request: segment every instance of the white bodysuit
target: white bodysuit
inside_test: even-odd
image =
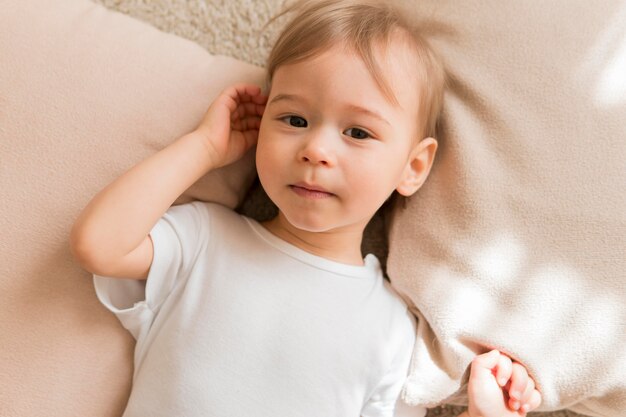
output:
[[[393,416],[395,405],[407,373],[415,337],[415,323],[406,306],[383,278],[378,261],[372,254],[365,257],[365,266],[346,265],[310,254],[276,237],[255,221],[216,204],[195,202],[170,208],[150,232],[154,247],[154,256],[147,282],[94,276],[97,295],[100,300],[136,338],[134,379],[132,390],[124,417],[193,416],[228,417],[322,417]]]

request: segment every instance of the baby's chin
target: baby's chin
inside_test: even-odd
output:
[[[329,232],[333,229],[333,225],[326,219],[319,215],[313,214],[296,213],[291,215],[284,212],[285,211],[280,210],[280,214],[284,222],[288,223],[287,226],[301,232],[312,233],[322,233]]]

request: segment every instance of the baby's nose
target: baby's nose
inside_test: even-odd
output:
[[[318,164],[325,166],[332,166],[335,162],[334,149],[333,151],[332,139],[321,134],[317,134],[308,138],[299,152],[298,159],[302,162]]]

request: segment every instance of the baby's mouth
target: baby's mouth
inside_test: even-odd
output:
[[[300,196],[305,198],[316,199],[329,198],[335,195],[320,186],[310,184],[302,183],[298,183],[289,185],[290,189],[295,193]]]

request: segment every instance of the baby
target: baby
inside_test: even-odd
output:
[[[444,83],[443,67],[416,31],[392,5],[344,1],[322,1],[301,5],[273,48],[268,63],[269,93],[266,97],[256,85],[236,85],[226,89],[213,101],[199,127],[126,172],[96,195],[77,219],[71,234],[72,251],[79,263],[93,274],[98,297],[136,338],[133,387],[124,416],[342,416],[393,416],[409,366],[415,335],[415,323],[405,304],[384,279],[377,258],[360,254],[363,229],[382,204],[395,192],[405,197],[414,194],[427,178],[436,152],[435,127],[441,105]],[[216,204],[198,202],[170,207],[177,197],[207,172],[235,161],[254,145],[260,183],[280,211],[274,219],[261,224]],[[541,398],[524,368],[495,350],[475,358],[469,381],[469,417],[519,416],[538,406]],[[423,409],[414,408],[413,415],[423,415]]]

